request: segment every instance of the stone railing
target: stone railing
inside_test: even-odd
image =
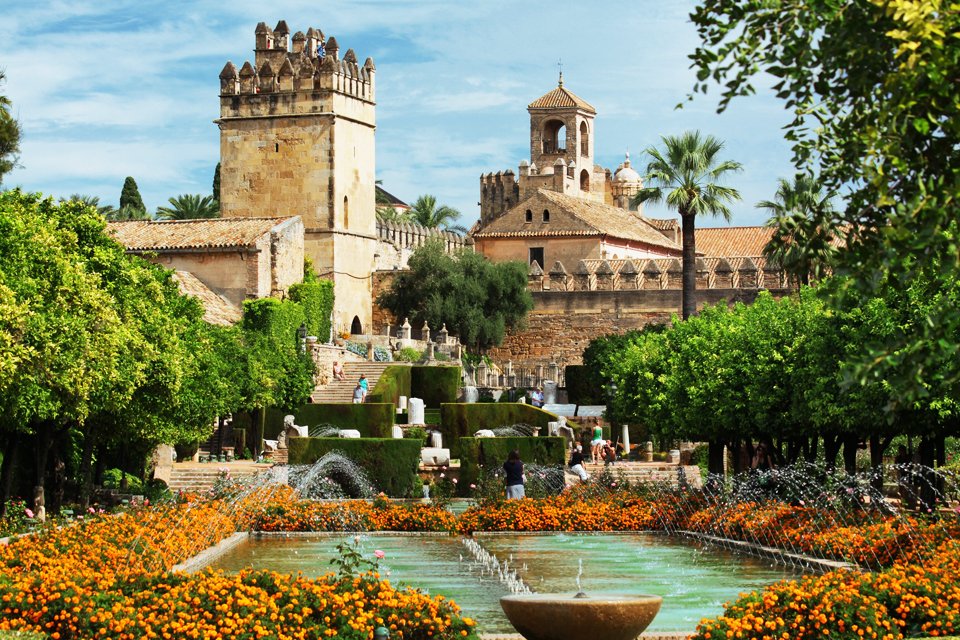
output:
[[[503,365],[490,367],[482,362],[478,366],[466,368],[464,372],[465,384],[482,388],[531,388],[541,386],[547,381],[555,382],[558,387],[565,387],[564,368],[554,361],[544,364],[528,364],[524,366],[515,366],[509,361]]]
[[[528,275],[528,288],[534,291],[617,291],[682,289],[682,264],[679,258],[611,260],[601,259],[581,260],[571,272],[560,261],[556,261],[547,273],[535,262],[531,265]],[[790,286],[785,273],[781,268],[762,257],[744,257],[740,258],[698,258],[696,271],[697,289],[784,289]]]

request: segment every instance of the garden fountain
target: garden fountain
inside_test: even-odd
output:
[[[582,589],[581,580],[583,565],[580,559],[576,593],[554,594],[526,593],[506,595],[500,598],[501,607],[514,628],[528,640],[579,640],[592,635],[609,640],[633,640],[645,630],[659,611],[663,598],[655,595],[614,594],[587,595]]]

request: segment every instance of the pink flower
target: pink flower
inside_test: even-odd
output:
[[[31,509],[27,508],[25,508],[25,514],[27,518],[34,518],[35,514],[34,513]]]
[[[385,552],[379,549],[374,551],[374,554],[376,558],[381,559],[385,557]]]
[[[470,485],[471,490],[472,489],[476,489],[476,484],[472,483]]]
[[[441,473],[439,476],[440,478],[444,478],[445,477],[445,473]]]
[[[457,478],[452,478],[451,481],[455,484],[457,484],[458,480]]]
[[[88,507],[88,512],[92,514],[96,513],[94,507],[90,506],[92,507]]]

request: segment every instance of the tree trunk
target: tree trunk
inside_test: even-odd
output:
[[[6,504],[11,498],[14,473],[19,457],[20,443],[20,438],[18,434],[13,434],[8,437],[0,470],[0,484],[2,484],[2,501],[0,501],[0,517],[6,516]]]
[[[708,472],[713,477],[722,478],[724,475],[724,445],[721,440],[711,439],[708,443]]]
[[[35,458],[35,473],[34,478],[35,482],[33,491],[34,501],[34,509],[37,519],[42,522],[46,516],[44,482],[46,474],[48,455],[53,439],[53,426],[48,422],[42,422],[36,427]]]
[[[852,475],[856,474],[856,458],[859,440],[855,435],[846,435],[843,439],[843,458],[845,471],[848,475]]]
[[[696,264],[695,241],[695,214],[691,213],[681,212],[682,230],[682,319],[685,320],[696,314],[697,309],[696,292]]]
[[[96,428],[92,428],[85,434],[84,438],[79,471],[80,483],[79,502],[82,510],[85,511],[89,507],[93,489],[93,456],[97,434]]]
[[[919,447],[921,469],[917,472],[920,477],[919,498],[919,508],[921,512],[935,513],[937,505],[937,483],[936,474],[933,469],[936,459],[936,436],[924,436],[921,440]]]
[[[824,436],[825,461],[828,471],[832,472],[836,467],[836,459],[839,453],[842,444],[842,440],[841,436],[835,435]]]
[[[871,465],[873,469],[873,475],[871,479],[871,484],[874,490],[881,494],[883,490],[884,477],[883,454],[890,442],[890,438],[884,439],[875,434],[870,436],[869,445],[871,461]]]
[[[819,439],[816,435],[809,438],[805,455],[806,461],[810,464],[815,464],[816,462],[818,451]]]

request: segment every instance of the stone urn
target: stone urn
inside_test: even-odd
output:
[[[586,595],[581,593],[575,594],[519,594],[500,597],[501,607],[512,625],[526,640],[584,640],[588,638],[601,638],[605,640],[633,640],[643,632],[658,613],[663,599],[654,595],[606,594]]]

